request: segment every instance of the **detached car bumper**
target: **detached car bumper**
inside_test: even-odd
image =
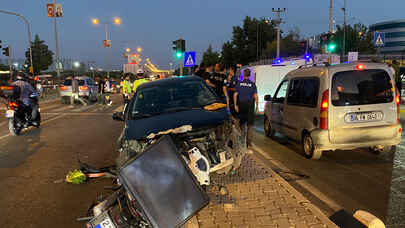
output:
[[[333,143],[331,142],[329,136],[329,130],[325,130],[317,129],[311,132],[311,136],[313,140],[316,149],[323,150],[349,150],[359,148],[371,147],[379,145],[384,146],[391,146],[400,144],[401,140],[401,136],[400,129],[402,129],[401,124],[391,125],[386,127],[391,129],[394,128],[397,133],[394,137],[378,140],[379,139],[373,140],[368,140],[353,142],[347,141],[349,142]]]

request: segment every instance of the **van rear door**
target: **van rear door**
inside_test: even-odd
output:
[[[392,78],[386,70],[382,69],[365,69],[361,70],[354,70],[342,71],[334,73],[331,78],[330,95],[331,104],[329,108],[329,123],[330,139],[332,143],[340,144],[393,139],[397,134],[397,129],[393,125],[397,123],[395,96],[395,89]]]

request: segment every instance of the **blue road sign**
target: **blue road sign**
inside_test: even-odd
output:
[[[193,52],[185,52],[184,59],[184,67],[193,67],[195,64],[195,59],[196,61],[195,55],[196,57],[196,52],[192,51]]]
[[[374,40],[373,42],[375,46],[380,47],[385,46],[385,33],[379,32],[374,32]]]

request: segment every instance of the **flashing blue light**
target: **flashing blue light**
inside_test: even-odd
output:
[[[280,64],[283,60],[280,58],[276,58],[278,59],[273,60],[273,64]]]
[[[311,60],[311,56],[307,54],[306,56],[305,54],[305,59],[309,60],[310,58]]]
[[[295,65],[295,61],[291,61],[291,65]]]

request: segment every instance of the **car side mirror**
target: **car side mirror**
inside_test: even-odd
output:
[[[117,112],[113,113],[113,117],[112,115],[113,120],[122,121],[124,121],[124,117],[122,112]]]
[[[272,99],[271,95],[265,95],[264,98],[265,101],[271,101]]]

